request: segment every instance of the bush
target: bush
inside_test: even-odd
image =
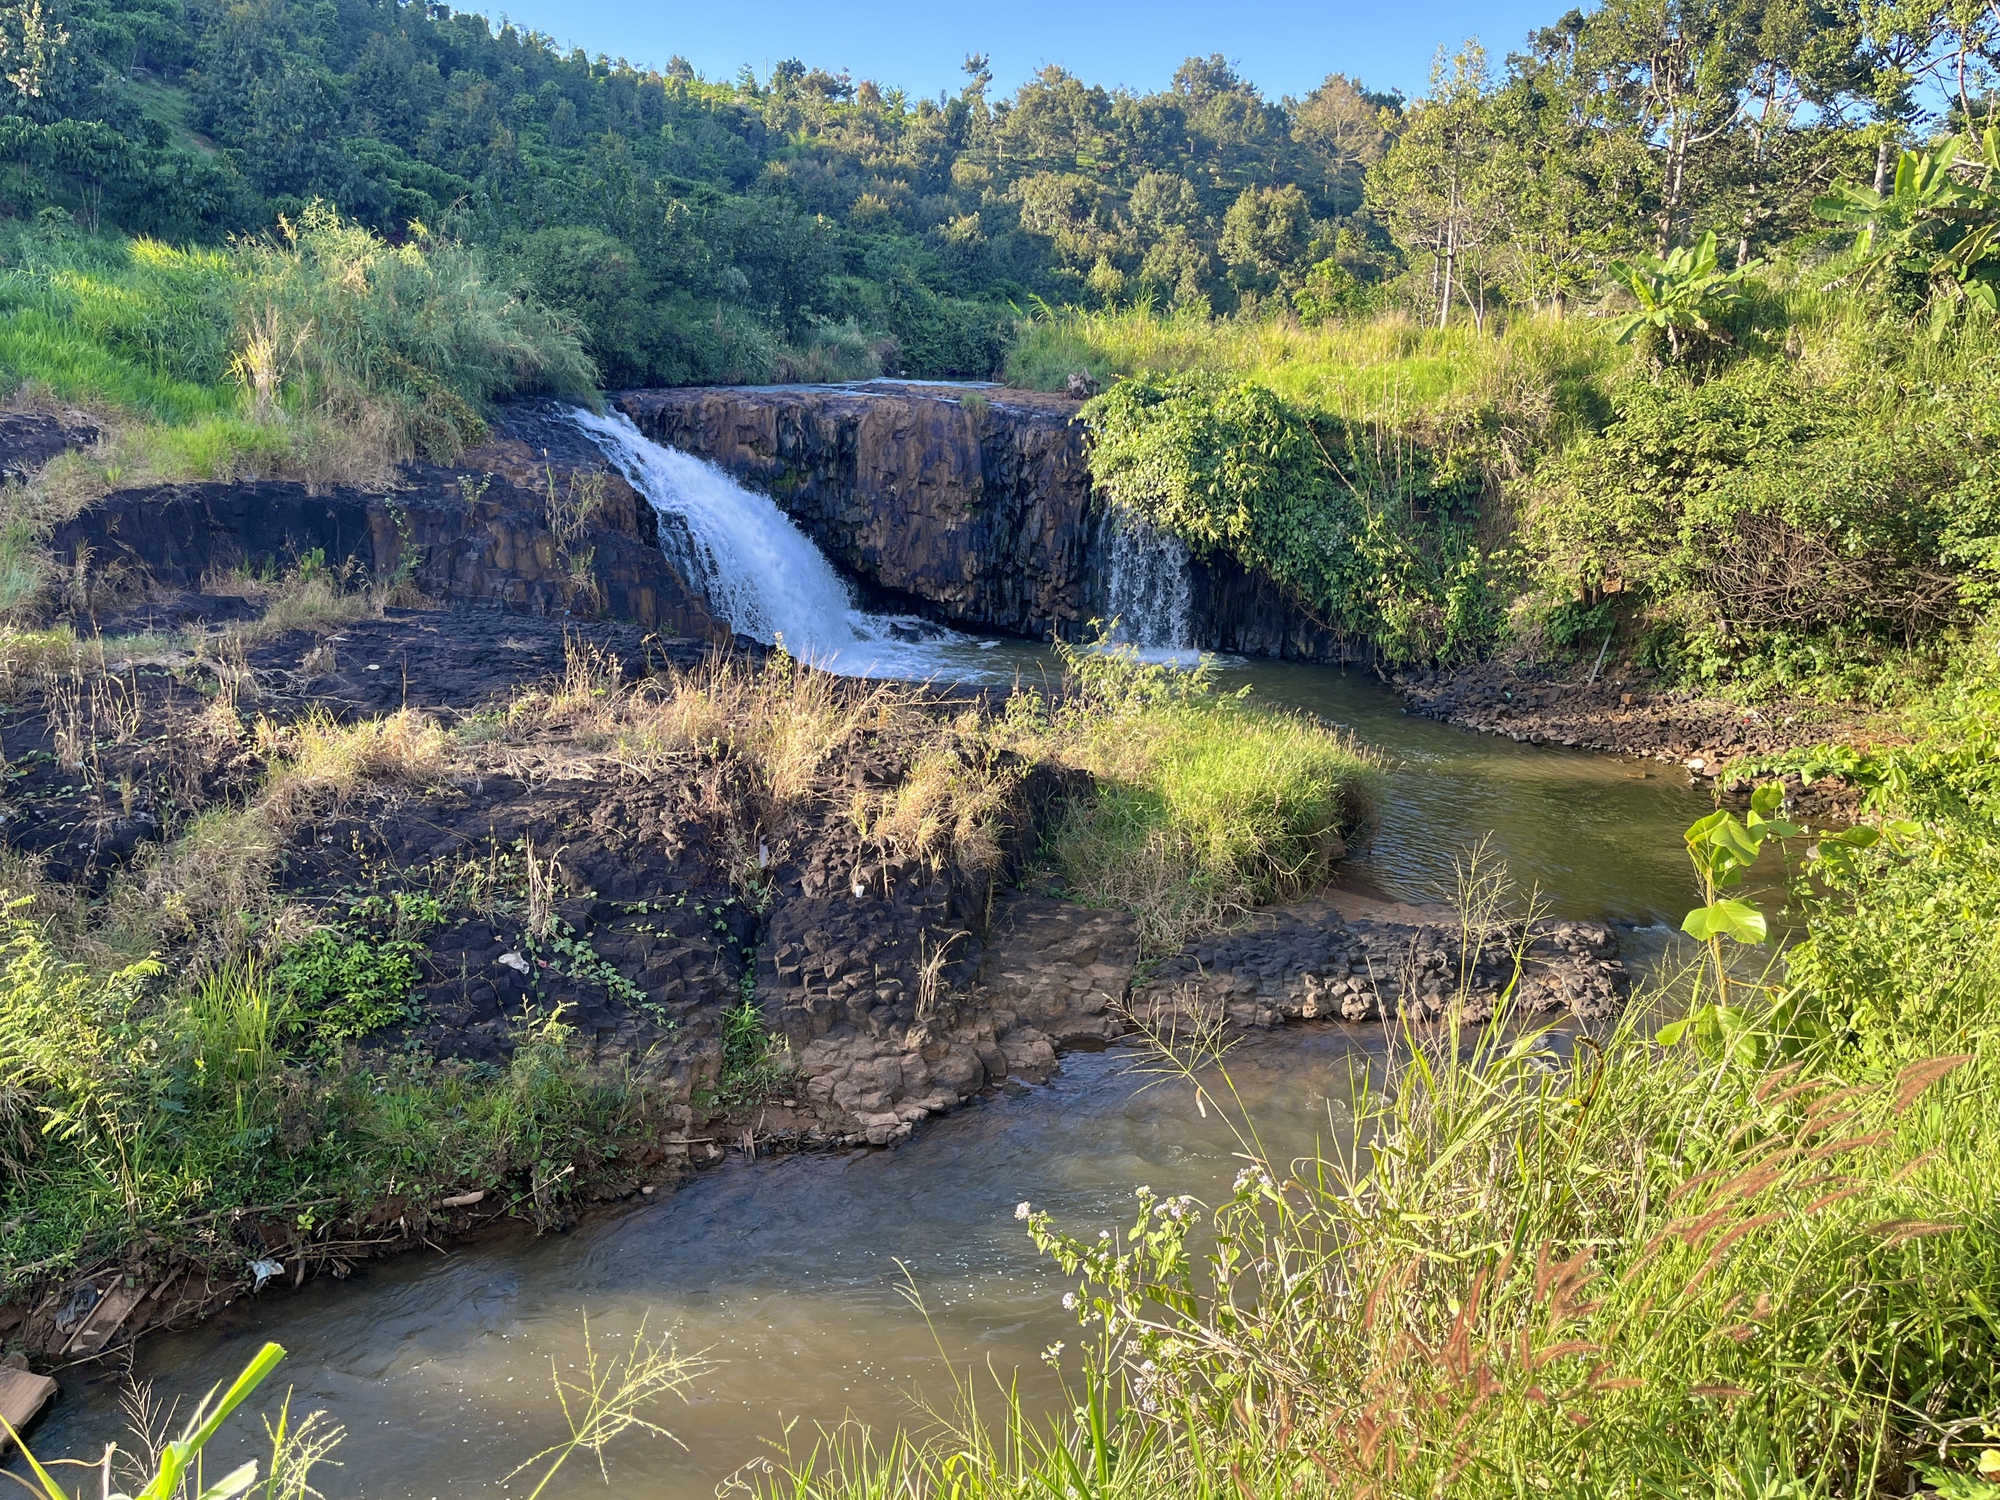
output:
[[[1188,543],[1198,557],[1222,553],[1273,578],[1315,615],[1344,633],[1374,641],[1393,662],[1462,655],[1489,638],[1498,624],[1476,529],[1479,476],[1449,473],[1424,454],[1366,427],[1308,412],[1256,381],[1191,374],[1123,380],[1088,406],[1094,478],[1113,500]]]
[[[435,897],[399,893],[391,897],[368,897],[350,904],[346,920],[321,928],[282,953],[270,976],[270,989],[283,1001],[316,1050],[329,1051],[346,1041],[414,1018],[407,999],[419,978],[417,960],[426,952],[420,937],[444,921]]]
[[[1558,596],[1610,587],[1677,631],[1683,651],[1705,675],[1743,674],[1746,665],[1789,638],[1845,640],[1849,650],[1907,649],[1966,619],[1986,575],[1967,561],[1985,557],[2000,534],[2000,493],[1984,457],[2000,446],[2000,385],[1988,375],[1934,390],[1916,405],[1864,382],[1819,380],[1784,361],[1745,361],[1706,383],[1671,374],[1636,382],[1619,395],[1617,418],[1602,435],[1582,441],[1539,470],[1528,528],[1546,590]]]

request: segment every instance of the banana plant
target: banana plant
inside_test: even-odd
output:
[[[1977,156],[1968,154],[1969,141],[1949,136],[1927,151],[1902,151],[1889,192],[1845,181],[1812,205],[1818,218],[1855,229],[1854,262],[1846,276],[1861,285],[1877,284],[1893,275],[1913,276],[1929,284],[1934,331],[1939,331],[1963,308],[1978,307],[1990,313],[2000,312],[2000,258],[1993,254],[2000,223],[2000,129],[1989,126],[1977,144]]]
[[[1665,332],[1671,358],[1679,359],[1685,337],[1693,333],[1727,343],[1727,334],[1720,330],[1715,320],[1739,299],[1743,278],[1762,263],[1751,260],[1725,272],[1717,266],[1717,238],[1712,230],[1691,246],[1677,246],[1664,258],[1646,254],[1612,263],[1611,270],[1629,289],[1638,305],[1637,310],[1616,320],[1612,327],[1619,343],[1628,342],[1643,329],[1652,328]]]
[[[209,1483],[204,1477],[199,1455],[227,1419],[284,1358],[285,1350],[276,1343],[267,1342],[218,1401],[213,1387],[190,1418],[180,1438],[163,1445],[155,1470],[135,1495],[111,1491],[107,1453],[103,1500],[236,1500],[258,1483],[259,1465],[253,1459]],[[0,1426],[19,1448],[37,1483],[20,1482],[40,1500],[71,1500],[71,1496],[32,1454],[7,1420],[0,1416]]]

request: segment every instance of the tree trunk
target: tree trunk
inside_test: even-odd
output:
[[[1892,151],[1892,141],[1886,136],[1878,142],[1873,188],[1876,193],[1881,194],[1887,191],[1889,181]]]

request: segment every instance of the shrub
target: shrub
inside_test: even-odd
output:
[[[1182,375],[1124,380],[1085,409],[1092,433],[1092,475],[1113,500],[1186,542],[1199,557],[1220,552],[1267,573],[1316,615],[1346,633],[1376,642],[1393,662],[1464,654],[1490,636],[1497,624],[1475,526],[1479,477],[1452,474],[1389,435],[1305,411],[1257,381]]]

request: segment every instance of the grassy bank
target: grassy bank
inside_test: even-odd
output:
[[[1876,790],[1876,811],[1852,834],[1805,833],[1760,798],[1759,810],[1690,829],[1689,851],[1730,902],[1732,870],[1784,860],[1804,935],[1759,982],[1762,918],[1746,905],[1706,908],[1717,951],[1586,1045],[1509,1028],[1418,1037],[1359,1088],[1342,1155],[1271,1161],[1242,1120],[1243,1171],[1228,1201],[1210,1205],[1142,1190],[1132,1222],[1107,1238],[1034,1214],[1026,1229],[1075,1286],[1076,1326],[1048,1331],[1078,1348],[1063,1360],[1076,1412],[1044,1419],[969,1381],[941,1427],[883,1440],[837,1437],[770,1484],[771,1495],[1433,1496],[1444,1494],[1989,1497],[2000,1487],[2000,1222],[1991,1191],[2000,1145],[1989,1102],[2000,1070],[2000,772],[1991,725],[2000,721],[2000,680],[1989,630],[1922,715],[1916,744],[1849,767]],[[1226,1056],[1162,1039],[1165,1055],[1208,1108],[1231,1112]],[[1495,910],[1490,884],[1466,894],[1476,921]]]
[[[1313,617],[1403,663],[1447,662],[1498,651],[1546,665],[1593,653],[1607,637],[1620,672],[1754,699],[1791,694],[1906,706],[1921,697],[1993,594],[2000,505],[1990,458],[2000,440],[1999,330],[1986,318],[1921,331],[1877,296],[1827,286],[1827,265],[1782,264],[1753,276],[1700,356],[1673,357],[1643,337],[1621,345],[1612,318],[1522,314],[1439,329],[1395,313],[1318,324],[1120,311],[1057,313],[1023,325],[1009,377],[1047,388],[1078,368],[1112,384],[1087,410],[1096,480],[1113,499],[1208,555],[1221,554],[1268,573]]]
[[[1220,694],[1206,675],[1142,663],[1132,648],[1059,648],[1065,661],[1067,695],[1052,706],[1027,693],[1010,705],[1006,727],[1015,745],[1090,773],[1092,789],[1063,812],[1049,838],[1046,855],[1072,895],[1094,904],[1122,907],[1138,915],[1147,952],[1170,953],[1194,934],[1231,925],[1259,905],[1294,897],[1323,883],[1373,809],[1380,781],[1374,756],[1350,738],[1303,717],[1265,710],[1240,695]]]
[[[587,398],[595,376],[570,326],[492,281],[480,256],[448,241],[387,242],[316,205],[267,235],[238,241],[223,249],[180,249],[152,240],[84,234],[59,213],[0,229],[0,381],[21,403],[84,408],[105,434],[93,450],[59,459],[35,486],[51,503],[73,503],[119,485],[264,473],[323,481],[381,479],[389,463],[411,456],[448,460],[483,435],[484,404],[512,392],[541,389]]]
[[[1016,835],[1026,768],[1052,760],[1098,776],[1051,832],[1046,855],[1082,898],[1136,909],[1156,947],[1318,882],[1365,810],[1373,772],[1359,751],[1325,732],[1119,655],[1073,654],[1074,681],[1054,706],[1023,698],[1002,718],[901,685],[846,683],[777,658],[622,681],[616,662],[572,642],[566,674],[481,713],[435,718],[410,710],[351,723],[259,705],[245,650],[280,631],[337,632],[379,607],[312,572],[265,590],[263,619],[213,637],[81,641],[61,631],[0,633],[9,699],[47,721],[47,747],[16,754],[20,813],[84,793],[100,823],[155,806],[164,834],[97,879],[52,880],[37,860],[9,856],[0,937],[0,1279],[17,1293],[126,1257],[239,1272],[246,1252],[224,1221],[263,1224],[299,1257],[319,1262],[424,1229],[446,1198],[471,1191],[540,1223],[674,1169],[662,1141],[710,1114],[756,1104],[790,1077],[747,990],[684,1022],[716,1046],[679,1055],[676,1021],[560,915],[579,897],[575,827],[404,870],[382,853],[343,864],[337,847],[401,807],[445,828],[452,795],[489,782],[682,787],[673,828],[704,852],[674,878],[693,926],[730,951],[756,941],[754,914],[740,933],[722,915],[769,909],[771,861],[795,854],[827,818],[859,831],[861,861],[994,876]],[[499,1061],[452,1060],[419,1041],[435,941],[488,929],[516,964],[549,972],[554,996],[596,984],[659,1031],[657,1055],[600,1057],[579,1039],[571,1003],[533,991]],[[887,756],[908,770],[877,791],[849,778],[853,756]],[[658,925],[671,892],[623,907]]]

